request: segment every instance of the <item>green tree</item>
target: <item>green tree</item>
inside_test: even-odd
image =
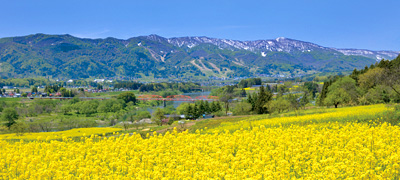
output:
[[[204,104],[204,110],[206,114],[209,114],[211,112],[210,103],[207,101],[205,101]]]
[[[37,93],[38,91],[37,87],[35,86],[33,86],[31,90],[33,94],[34,93]]]
[[[301,97],[299,102],[299,97],[297,95],[291,94],[289,94],[286,96],[286,100],[290,103],[290,109],[294,110],[296,113],[296,109],[297,110],[300,108],[301,104],[300,102],[301,100],[304,96],[302,98]]]
[[[358,76],[358,80],[359,86],[365,90],[367,90],[374,87],[379,84],[381,84],[380,82],[382,81],[385,74],[385,69],[377,67],[373,69],[370,69],[365,73]]]
[[[73,98],[69,101],[71,104],[75,104],[80,102],[80,98],[79,97],[75,97]]]
[[[190,107],[190,104],[186,102],[181,103],[176,109],[178,111],[176,112],[183,115],[187,113],[186,112],[188,108],[189,105]]]
[[[331,89],[327,95],[327,96],[324,101],[325,104],[328,105],[334,105],[336,109],[337,108],[339,104],[344,104],[350,102],[351,98],[351,96],[347,93],[345,89],[341,88],[335,89],[331,88]]]
[[[130,92],[126,92],[119,94],[117,97],[117,99],[121,99],[125,101],[125,103],[133,102],[133,104],[136,104],[136,98],[134,93]]]
[[[225,113],[227,116],[227,114],[229,110],[229,106],[233,98],[233,94],[231,93],[227,93],[223,94],[220,98],[220,101],[224,103],[225,107]]]
[[[309,92],[305,91],[307,92],[304,92],[303,96],[300,98],[299,105],[305,108],[306,105],[310,102],[309,99]]]
[[[25,123],[21,122],[16,122],[18,123],[14,123],[10,128],[11,132],[16,133],[17,136],[22,136],[23,134],[24,133],[28,131],[29,126]]]
[[[206,113],[205,105],[203,101],[198,101],[198,105],[199,103],[198,108],[199,114],[202,115]]]
[[[252,109],[252,105],[250,103],[242,101],[243,102],[240,102],[236,103],[233,109],[232,113],[235,115],[246,115],[251,113]]]
[[[16,121],[19,117],[19,116],[15,108],[14,108],[8,107],[10,108],[6,108],[3,110],[1,118],[2,118],[2,121],[5,121],[5,125],[10,129],[11,126],[16,123]]]
[[[65,105],[61,106],[61,110],[64,114],[65,115],[66,115],[70,112],[72,111],[72,106],[68,104],[63,104]]]
[[[189,103],[186,107],[185,111],[184,112],[185,118],[188,119],[192,119],[194,115],[194,111],[192,105],[190,104]]]
[[[193,110],[191,111],[193,111],[192,115],[193,113],[193,118],[196,119],[200,117],[201,115],[198,107],[197,104],[194,104]]]
[[[318,98],[318,104],[319,106],[323,106],[324,105],[324,101],[327,95],[329,86],[335,81],[331,79],[331,80],[324,82],[321,92]]]
[[[289,109],[290,107],[290,102],[282,97],[279,97],[278,99],[274,101],[270,101],[265,105],[269,110],[270,114],[272,112],[276,112],[280,113],[284,111]]]
[[[359,87],[356,86],[356,84],[355,80],[347,76],[340,78],[333,83],[328,89],[328,94],[338,90],[341,88],[350,96],[350,99],[347,101],[342,101],[342,104],[347,103],[354,104],[358,104],[358,101],[360,93],[361,93]],[[327,102],[332,102],[330,101],[324,101]],[[337,92],[336,95],[339,95]]]
[[[162,123],[163,119],[165,119],[166,118],[163,109],[159,108],[158,107],[154,113],[153,111],[152,120],[152,121],[156,123],[157,125],[162,126],[163,122]]]
[[[146,111],[138,111],[135,118],[138,120],[141,120],[147,118],[151,118],[151,116],[150,112]]]
[[[163,109],[166,114],[170,114],[176,110],[173,105],[169,105],[165,107],[163,108],[165,109]]]
[[[315,98],[316,94],[318,91],[318,84],[317,84],[313,82],[305,82],[304,85],[304,90],[312,94],[312,98]]]
[[[253,95],[250,93],[249,93],[247,98],[247,102],[251,104],[252,108],[251,110],[254,111],[255,109],[255,103],[257,99],[257,94],[255,93],[253,93]]]
[[[125,105],[125,102],[123,100],[119,99],[108,99],[110,100],[105,100],[100,102],[98,107],[97,110],[98,112],[105,113],[110,112],[114,112],[114,113],[119,111],[122,110]]]
[[[261,114],[266,113],[268,109],[267,106],[265,106],[272,98],[272,93],[268,91],[265,91],[263,86],[261,86],[257,96],[257,99],[255,101],[255,109],[256,113]]]
[[[174,123],[172,122],[179,120],[180,118],[178,114],[177,115],[176,111],[175,111],[171,113],[170,116],[169,120],[168,121],[168,125],[170,125]]]
[[[98,90],[102,90],[103,88],[103,86],[101,84],[97,84],[97,88]]]
[[[217,107],[217,103],[214,101],[213,101],[210,106],[210,111],[211,113],[216,112],[217,112],[219,108]]]
[[[246,97],[247,95],[247,94],[244,88],[242,88],[241,93],[241,97]]]
[[[98,101],[94,100],[90,100],[88,101],[83,101],[78,104],[79,112],[83,114],[86,114],[86,116],[91,116],[89,115],[93,114],[97,112],[98,105],[99,105]]]

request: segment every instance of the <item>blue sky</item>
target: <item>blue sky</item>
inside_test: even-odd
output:
[[[80,37],[95,38],[115,37],[122,39],[142,35],[157,34],[164,37],[203,36],[240,40],[274,39],[278,37],[286,37],[316,43],[327,47],[367,49],[376,50],[400,50],[400,0],[382,0],[378,1],[366,0],[262,0],[161,0],[157,1],[153,0],[120,0],[108,1],[98,0],[94,1],[74,0],[63,1],[51,0],[37,0],[33,1],[23,0],[14,1],[6,0],[0,0],[1,5],[0,16],[0,37],[20,36],[37,33],[56,34],[69,34]]]

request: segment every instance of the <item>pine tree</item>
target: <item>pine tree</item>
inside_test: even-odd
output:
[[[205,109],[203,100],[199,102],[199,113],[200,115],[205,114]]]
[[[210,105],[208,101],[205,101],[204,106],[205,113],[208,114],[211,112],[210,109]]]
[[[242,87],[241,95],[242,97],[246,97],[247,94],[246,93],[245,89],[243,88]]]
[[[251,111],[254,111],[255,109],[255,103],[257,99],[257,94],[255,93],[254,92],[252,96],[250,92],[247,99],[247,102],[251,104],[252,108]]]
[[[200,115],[200,112],[198,107],[197,104],[194,104],[193,113],[193,119],[197,119]]]
[[[328,87],[333,83],[332,80],[331,80],[324,82],[323,87],[321,91],[320,95],[318,99],[318,104],[319,106],[323,106],[324,104],[324,99],[326,98],[328,90]]]
[[[193,110],[191,104],[188,104],[187,108],[185,112],[185,114],[184,114],[187,119],[191,119],[193,116]]]
[[[264,105],[272,99],[272,93],[268,91],[265,91],[263,86],[261,86],[259,91],[257,99],[255,103],[255,109],[256,113],[260,114],[267,113],[267,109]]]
[[[214,112],[217,112],[221,110],[222,110],[222,106],[219,100],[218,102],[217,100],[216,105],[216,111]]]

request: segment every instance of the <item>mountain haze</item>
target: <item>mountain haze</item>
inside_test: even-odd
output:
[[[202,37],[190,37],[166,38],[156,35],[134,37],[126,40],[113,38],[97,39],[78,38],[70,35],[57,35],[36,34],[27,36],[3,38],[0,39],[0,75],[4,77],[25,77],[48,76],[63,78],[114,77],[130,77],[141,78],[145,77],[166,78],[203,77],[228,77],[251,76],[284,74],[292,76],[310,74],[318,72],[349,71],[355,68],[361,68],[382,59],[394,59],[400,52],[396,51],[379,51],[329,48],[315,44],[282,37],[271,40],[242,41]]]

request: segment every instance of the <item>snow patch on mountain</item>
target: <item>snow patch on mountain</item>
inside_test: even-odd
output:
[[[383,59],[388,59],[390,60],[396,58],[400,53],[400,51],[375,51],[359,49],[334,49],[344,54],[345,55],[351,55],[362,56],[372,58],[377,60],[378,61],[382,60]]]
[[[266,53],[265,52],[261,52],[261,55],[264,57],[266,57]]]
[[[324,47],[313,43],[296,40],[283,37],[279,37],[275,39],[265,40],[244,41],[225,39],[212,38],[203,36],[197,37],[187,37],[165,38],[155,35],[150,35],[146,38],[159,42],[164,41],[175,46],[182,47],[192,48],[201,44],[211,44],[216,46],[220,49],[233,50],[231,51],[240,50],[245,50],[260,54],[265,57],[267,52],[285,52],[289,53],[300,52],[309,52],[319,50],[326,51],[330,51],[334,53],[342,53],[345,55],[351,55],[362,56],[380,60],[381,58],[390,59],[394,59],[399,55],[400,51],[375,51],[359,49],[340,49]]]

